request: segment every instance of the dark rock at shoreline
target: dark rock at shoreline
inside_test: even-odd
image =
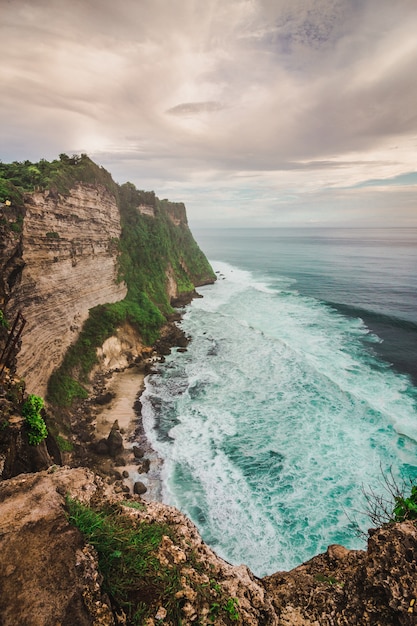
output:
[[[176,308],[181,308],[191,303],[194,298],[198,298],[203,297],[194,290],[192,290],[192,291],[184,293],[175,298],[171,298],[171,305]]]
[[[107,443],[109,451],[110,456],[114,458],[123,451],[123,438],[119,428],[118,421],[116,420],[113,425],[109,435],[107,439]]]
[[[146,493],[147,489],[145,485],[142,482],[138,481],[134,483],[134,485],[133,490],[134,494],[139,495]]]
[[[109,391],[109,392],[104,393],[97,396],[93,399],[93,402],[98,405],[104,405],[109,403],[115,398],[115,394],[114,393]]]
[[[179,347],[184,348],[188,345],[190,338],[186,336],[184,332],[174,323],[168,323],[163,330],[160,338],[155,344],[155,350],[161,355],[168,355],[173,347]]]
[[[79,441],[82,443],[87,443],[92,440],[93,434],[85,431],[81,431],[79,435]]]
[[[181,313],[180,312],[177,312],[167,315],[167,318],[166,318],[168,322],[176,322],[181,321],[182,317]]]
[[[103,438],[104,439],[101,439],[97,442],[93,444],[93,449],[96,454],[107,456],[109,453],[109,448],[107,439]]]
[[[133,454],[136,459],[142,459],[145,453],[143,449],[138,446],[133,446],[132,448]]]
[[[138,473],[148,473],[150,468],[150,459],[144,459],[138,466]]]

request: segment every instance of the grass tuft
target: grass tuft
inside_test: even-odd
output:
[[[77,527],[89,543],[93,545],[98,554],[99,568],[104,578],[103,589],[109,596],[116,609],[123,609],[130,624],[138,626],[155,612],[155,607],[164,606],[167,611],[167,619],[176,624],[181,624],[181,612],[180,601],[174,597],[180,589],[180,571],[175,565],[167,566],[160,563],[157,553],[164,535],[170,535],[170,527],[165,524],[143,522],[123,515],[116,509],[112,509],[97,511],[68,497],[66,502],[70,523]]]

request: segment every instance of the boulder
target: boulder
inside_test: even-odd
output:
[[[123,438],[119,428],[117,419],[114,423],[107,439],[107,443],[109,450],[110,456],[115,457],[119,455],[123,450]]]
[[[93,448],[94,450],[97,454],[105,456],[109,454],[109,450],[108,441],[107,439],[103,438],[94,444]]]
[[[138,466],[138,470],[137,468],[138,473],[148,473],[150,468],[150,460],[148,459],[143,459],[143,460]]]
[[[115,395],[113,392],[106,392],[95,397],[94,402],[98,405],[104,405],[109,403],[114,399]]]
[[[132,450],[135,458],[140,459],[144,456],[144,452],[145,453],[143,449],[137,446],[133,446]]]
[[[134,483],[134,485],[133,490],[134,494],[139,495],[146,493],[147,489],[145,485],[142,482],[138,481]]]

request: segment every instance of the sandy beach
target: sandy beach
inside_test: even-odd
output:
[[[95,429],[96,440],[107,438],[114,423],[117,420],[123,439],[124,452],[122,456],[126,464],[122,466],[116,465],[115,469],[121,472],[128,472],[129,476],[123,479],[124,484],[128,486],[132,493],[134,482],[140,481],[146,486],[147,492],[141,496],[147,500],[161,500],[161,489],[160,472],[162,461],[151,447],[143,432],[140,414],[134,409],[145,387],[145,375],[143,367],[138,366],[129,368],[119,372],[114,372],[107,382],[105,391],[111,393],[115,396],[109,403],[97,409]],[[141,463],[146,459],[150,459],[149,471],[145,473],[141,472]],[[141,459],[135,457],[132,449],[136,445],[143,451],[144,455]]]
[[[136,428],[137,417],[133,405],[144,389],[144,377],[143,368],[133,367],[120,372],[114,372],[106,385],[106,391],[115,394],[114,399],[103,407],[97,415],[96,424],[96,434],[97,440],[107,436],[115,420],[118,421],[120,429],[124,435],[124,439],[128,440],[133,434]]]

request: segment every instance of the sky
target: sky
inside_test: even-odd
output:
[[[417,226],[417,0],[159,0],[0,0],[1,161],[55,159],[61,153],[84,153],[111,172],[117,183],[131,181],[140,189],[153,190],[159,197],[185,202],[191,227],[359,226],[374,227]]]

